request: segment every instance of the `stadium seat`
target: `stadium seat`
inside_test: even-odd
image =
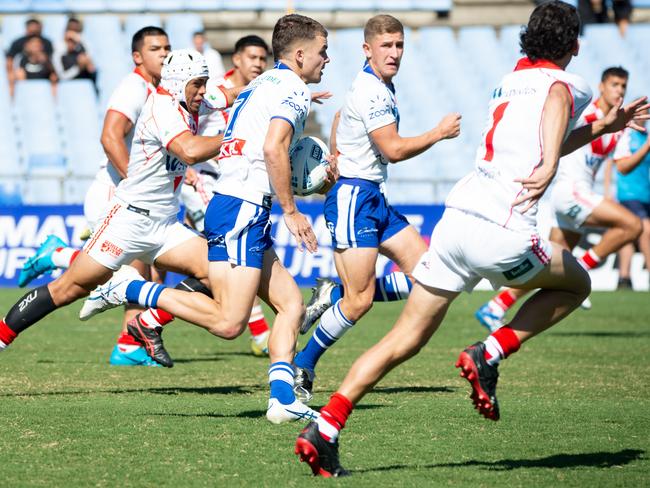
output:
[[[43,17],[43,35],[52,42],[54,47],[63,39],[65,28],[68,18],[68,16],[61,14],[57,15],[48,15]]]
[[[63,188],[63,204],[83,204],[87,192],[92,182],[91,178],[73,178],[65,180]],[[96,173],[99,167],[99,162],[96,162],[95,169]]]
[[[413,9],[422,10],[445,11],[452,11],[453,4],[452,0],[411,0]]]
[[[36,205],[59,204],[64,201],[64,194],[63,189],[65,180],[61,178],[55,178],[39,175],[30,177],[25,184],[22,191],[22,199],[24,204],[31,205]]]
[[[30,2],[27,0],[4,0],[0,2],[0,12],[15,13],[19,13],[28,12],[30,9]]]
[[[185,5],[186,10],[200,11],[216,11],[223,8],[225,0],[186,0]]]
[[[192,13],[185,13],[183,14],[172,14],[167,17],[165,24],[165,29],[168,34],[173,49],[188,48],[193,48],[192,37],[194,32],[203,31],[203,22],[200,15]]]
[[[110,0],[65,0],[66,11],[83,13],[88,12],[103,12],[107,10],[107,4],[110,3]]]
[[[4,100],[0,100],[0,139],[2,142],[0,145],[0,174],[3,180],[8,176],[18,177],[24,175],[25,170],[18,147],[17,140],[17,135],[15,129],[12,110],[8,98],[0,96]]]
[[[299,11],[326,11],[338,9],[340,1],[345,1],[343,0],[295,0],[294,5],[295,9]]]
[[[25,23],[29,16],[20,14],[22,15],[6,15],[2,17],[2,33],[3,47],[5,51],[8,49],[14,40],[25,35]]]
[[[342,10],[373,10],[375,7],[375,1],[371,0],[342,0],[338,8]]]
[[[127,16],[124,25],[124,33],[126,41],[130,42],[133,35],[140,29],[144,27],[151,26],[162,27],[162,23],[159,15],[151,13],[145,14],[133,14]]]
[[[100,129],[97,114],[97,102],[93,84],[88,80],[70,80],[59,84],[57,95],[57,107],[60,115],[63,128],[63,132],[66,142],[68,160],[67,165],[70,172],[74,175],[91,176],[95,174],[103,156],[103,152],[100,141]]]
[[[235,2],[225,1],[221,8],[224,10],[256,10],[269,9],[265,1],[261,0],[239,0]],[[285,1],[283,8],[286,8],[286,3]],[[276,3],[272,1],[271,3]]]
[[[31,0],[30,9],[35,12],[42,13],[52,13],[61,12],[65,11],[66,6],[65,4],[65,0]]]
[[[99,58],[106,51],[114,51],[116,41],[122,39],[122,31],[118,15],[88,15],[84,17],[84,27],[83,38],[91,55],[96,63],[101,63]]]
[[[0,182],[0,206],[18,206],[23,205],[22,194],[22,184],[20,180],[16,179],[3,178]]]
[[[142,12],[146,10],[146,4],[145,0],[108,0],[107,3],[108,10],[115,12]]]
[[[375,8],[379,10],[397,11],[410,10],[414,7],[412,0],[375,0]]]
[[[14,109],[17,115],[17,120],[22,142],[26,155],[27,170],[31,173],[46,174],[56,176],[62,176],[66,169],[59,124],[56,116],[55,105],[50,82],[43,80],[18,81],[15,88]]]
[[[186,6],[184,0],[145,0],[145,11],[156,11],[160,12],[165,11],[180,11],[184,10]],[[189,2],[188,8],[191,8],[191,2]]]

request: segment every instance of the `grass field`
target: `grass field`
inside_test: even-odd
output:
[[[355,410],[341,439],[341,463],[353,472],[353,477],[334,481],[312,478],[306,465],[299,464],[292,451],[299,424],[275,426],[265,421],[267,361],[250,356],[246,337],[226,343],[182,322],[170,325],[165,333],[167,347],[176,360],[174,369],[109,367],[108,357],[119,327],[120,311],[112,311],[83,324],[76,319],[80,304],[57,312],[22,335],[0,358],[0,486],[205,486],[220,487],[243,486],[295,487],[310,486],[558,486],[650,486],[650,295],[641,293],[593,293],[593,311],[581,311],[523,347],[521,352],[502,364],[499,391],[502,421],[494,423],[477,416],[471,405],[466,384],[452,366],[461,348],[485,336],[471,315],[487,293],[460,296],[440,330],[419,355],[388,376]],[[378,339],[393,324],[401,304],[380,304],[325,356],[319,367],[314,404],[323,405],[356,357]],[[22,293],[16,290],[0,291],[0,309],[3,313]]]

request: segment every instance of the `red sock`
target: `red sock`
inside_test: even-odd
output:
[[[517,300],[516,296],[510,289],[506,289],[493,298],[493,302],[503,309],[504,312],[508,310],[512,305],[514,305]]]
[[[321,409],[321,415],[317,421],[319,425],[319,431],[324,439],[328,441],[334,441],[338,435],[338,432],[345,426],[346,422],[354,407],[352,403],[346,397],[339,393],[334,393],[331,397],[327,405]]]
[[[253,336],[257,336],[262,334],[270,330],[268,324],[263,316],[261,319],[250,321],[248,325],[250,331]]]
[[[149,328],[162,327],[170,322],[174,320],[174,316],[171,314],[161,309],[154,309],[152,308],[140,313],[138,317],[140,321],[144,326]]]
[[[486,361],[495,360],[489,364],[491,364],[507,357],[518,350],[520,347],[521,343],[513,329],[508,326],[503,326],[490,335],[485,342],[486,347],[485,354]]]
[[[9,345],[15,339],[18,334],[8,327],[6,323],[5,323],[3,319],[0,323],[0,341],[4,343],[5,345]]]
[[[593,269],[599,265],[602,259],[591,249],[590,249],[578,260],[581,265],[587,270]]]
[[[140,347],[141,345],[137,340],[136,342],[135,338],[126,332],[123,332],[118,338],[117,342],[118,344],[127,345],[134,345]]]

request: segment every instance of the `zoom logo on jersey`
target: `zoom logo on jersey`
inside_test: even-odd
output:
[[[306,110],[304,106],[294,101],[292,96],[289,96],[289,97],[283,100],[281,104],[283,105],[287,105],[293,109],[299,116],[301,118],[305,117]]]
[[[20,302],[19,307],[19,312],[23,312],[26,307],[33,301],[37,298],[38,293],[38,289],[35,289],[33,292],[28,295]]]

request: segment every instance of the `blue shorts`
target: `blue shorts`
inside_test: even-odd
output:
[[[208,241],[208,261],[227,261],[236,265],[261,269],[265,251],[272,247],[271,232],[270,209],[235,197],[215,193],[206,210],[204,233]]]
[[[384,195],[380,189],[379,184],[366,180],[355,178],[340,178],[335,187],[327,194],[324,212],[327,225],[332,237],[332,246],[337,249],[356,248],[378,248],[379,244],[393,236],[409,225],[408,220],[387,203]]]
[[[639,201],[641,200],[625,200],[620,202],[620,204],[629,210],[634,214],[641,219],[650,219],[650,203]]]

